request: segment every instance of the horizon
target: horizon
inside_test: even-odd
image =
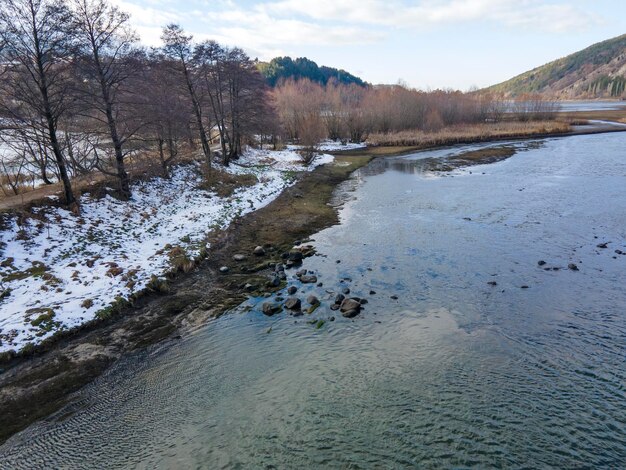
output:
[[[131,21],[145,46],[159,46],[162,27],[169,23],[178,23],[197,40],[213,39],[225,45],[241,47],[250,57],[265,61],[281,56],[306,57],[321,65],[343,69],[373,84],[392,84],[402,82],[419,89],[459,89],[482,88],[502,82],[522,73],[626,32],[626,15],[614,14],[625,6],[616,0],[600,0],[595,2],[552,0],[425,0],[416,2],[369,0],[357,3],[353,0],[331,1],[261,0],[219,0],[210,4],[205,0],[192,0],[183,4],[175,0],[114,0],[115,4],[131,15]]]

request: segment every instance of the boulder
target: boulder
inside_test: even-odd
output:
[[[296,262],[302,262],[303,258],[303,255],[301,251],[293,250],[288,253],[288,257],[289,261]]]
[[[356,309],[352,309],[345,312],[342,312],[342,315],[346,318],[352,318],[356,317],[359,313],[360,311]]]
[[[314,275],[304,275],[300,277],[300,281],[303,283],[316,283],[317,281],[317,277]]]
[[[309,303],[311,305],[318,305],[320,302],[318,298],[314,295],[309,295],[307,298],[307,303]]]
[[[290,310],[299,310],[301,307],[301,302],[299,298],[295,297],[289,297],[285,302],[285,308],[289,309]]]
[[[257,256],[263,256],[266,254],[265,250],[262,246],[258,246],[253,250],[253,254]]]
[[[280,312],[282,309],[281,305],[277,303],[273,302],[264,302],[262,306],[262,311],[265,315],[270,316]]]
[[[340,309],[342,312],[347,312],[351,310],[355,310],[359,311],[361,307],[361,305],[359,301],[355,299],[348,298],[343,300],[341,304]]]
[[[287,290],[287,291],[289,295],[294,295],[297,291],[298,289],[294,286],[290,286]]]

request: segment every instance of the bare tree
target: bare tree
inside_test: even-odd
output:
[[[189,95],[204,155],[210,171],[211,167],[212,157],[203,116],[203,111],[196,81],[193,76],[192,35],[185,35],[184,31],[179,25],[171,24],[164,28],[161,38],[164,43],[164,51],[166,55],[174,61],[180,74],[182,74],[185,86]]]
[[[65,201],[73,210],[79,209],[73,192],[58,134],[59,122],[68,111],[67,92],[69,80],[66,65],[73,52],[73,38],[68,29],[71,16],[69,11],[60,0],[4,0],[0,5],[0,40],[4,45],[2,52],[2,62],[6,67],[4,76],[0,82],[4,99],[1,104],[4,112],[14,123],[16,127],[29,127],[46,139],[46,145],[53,154],[58,171],[59,177],[63,184]]]
[[[123,85],[135,71],[134,67],[135,63],[131,55],[134,43],[139,39],[130,27],[128,14],[111,5],[105,0],[73,0],[72,4],[74,16],[73,27],[80,41],[84,53],[79,62],[84,75],[83,91],[86,95],[87,101],[104,120],[114,151],[116,175],[119,180],[121,196],[126,199],[131,197],[129,179],[124,160],[125,156],[124,146],[128,140],[137,131],[136,127],[127,125],[124,130],[120,124],[123,104],[121,98]]]
[[[188,96],[180,91],[176,85],[180,81],[178,76],[174,72],[169,60],[161,54],[155,51],[150,58],[149,66],[144,67],[144,98],[145,102],[142,108],[142,118],[146,124],[146,135],[148,140],[156,142],[161,168],[164,176],[169,177],[169,169],[178,156],[181,144],[189,137],[189,123],[192,118]]]

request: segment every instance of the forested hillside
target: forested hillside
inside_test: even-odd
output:
[[[258,65],[259,70],[266,78],[270,86],[274,86],[282,80],[292,78],[297,80],[303,78],[325,85],[332,80],[341,84],[354,84],[365,87],[366,83],[360,78],[355,76],[344,70],[323,66],[318,66],[315,62],[305,58],[298,58],[294,60],[289,57],[279,57],[273,59],[268,63],[263,62]]]
[[[613,98],[626,97],[626,34],[593,45],[585,49],[524,73],[500,84],[492,86],[489,90],[514,95],[539,92],[565,99],[572,98]]]

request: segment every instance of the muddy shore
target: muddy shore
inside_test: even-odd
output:
[[[36,351],[30,356],[14,358],[0,367],[0,443],[33,422],[54,412],[72,399],[72,394],[101,374],[123,355],[163,340],[174,341],[188,330],[219,316],[244,300],[249,292],[243,287],[247,284],[265,286],[268,264],[278,261],[282,253],[292,248],[296,240],[303,240],[312,234],[338,222],[336,209],[328,205],[336,186],[373,158],[405,154],[420,149],[412,147],[368,148],[367,149],[340,153],[335,164],[321,167],[310,173],[304,173],[297,184],[286,190],[271,204],[236,221],[225,231],[214,235],[210,256],[193,271],[170,282],[167,289],[140,298],[134,305],[125,308],[107,322],[89,325]],[[572,135],[623,130],[586,126],[567,135]],[[500,156],[488,153],[472,155],[474,162],[487,163]],[[266,255],[258,258],[252,254],[255,246],[266,246]],[[248,256],[243,262],[233,262],[233,256],[238,253]],[[219,273],[222,265],[230,268],[227,274]],[[510,154],[505,151],[500,157],[507,158]]]

